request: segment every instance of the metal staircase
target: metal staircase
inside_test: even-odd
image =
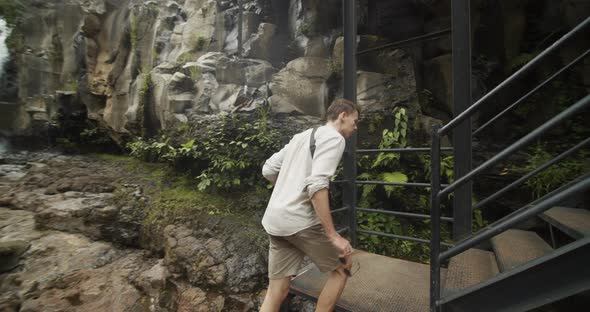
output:
[[[489,205],[501,196],[523,184],[528,179],[576,152],[590,145],[588,138],[476,204],[472,206],[469,186],[479,174],[519,151],[558,124],[590,108],[590,94],[586,96],[475,168],[469,167],[456,175],[456,180],[449,185],[441,185],[440,180],[441,152],[453,151],[457,156],[458,149],[441,148],[441,139],[444,135],[470,132],[462,138],[470,138],[522,102],[529,96],[588,55],[589,49],[475,131],[471,131],[471,118],[488,100],[538,65],[543,59],[559,50],[573,37],[589,33],[590,16],[478,101],[457,113],[456,117],[443,127],[433,127],[431,148],[412,148],[381,150],[355,150],[356,138],[349,142],[344,159],[343,201],[345,207],[333,210],[333,213],[347,213],[348,225],[339,231],[348,233],[355,246],[357,232],[429,244],[431,253],[430,266],[358,251],[353,256],[353,273],[337,305],[337,311],[467,311],[527,311],[567,297],[590,290],[590,214],[587,207],[563,207],[571,197],[589,193],[590,187],[590,173],[581,172],[579,177],[513,212],[476,233],[463,230],[455,233],[460,238],[452,245],[441,242],[441,222],[451,222],[455,228],[458,224],[464,227],[467,219],[470,228],[472,211]],[[431,183],[391,183],[375,181],[356,181],[356,153],[372,153],[377,152],[414,153],[431,152]],[[356,188],[358,184],[392,185],[410,187],[429,187],[431,192],[431,215],[356,207]],[[431,240],[356,229],[356,211],[378,213],[430,220],[432,235]],[[356,66],[354,60],[356,29],[354,22],[354,1],[344,1],[345,45],[345,97],[354,100]],[[311,264],[291,281],[291,294],[317,300],[326,278]],[[543,220],[550,228],[552,242],[547,242],[535,232],[520,229],[516,227],[529,219]],[[466,211],[454,209],[454,217],[441,217],[440,201],[451,193],[464,192],[461,196],[454,194]],[[572,242],[557,247],[553,236],[555,228],[570,237]],[[453,17],[469,18],[466,12],[453,12]],[[454,83],[466,75],[454,75]],[[471,158],[471,146],[469,141],[468,154]],[[460,32],[468,37],[469,31]]]

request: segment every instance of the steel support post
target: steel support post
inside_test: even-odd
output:
[[[440,185],[440,135],[438,132],[440,128],[439,124],[432,127],[431,142],[431,150],[430,154],[431,158],[431,213],[430,211],[431,229],[430,258],[430,312],[437,312],[436,302],[440,297],[440,263],[439,259],[440,249],[440,201],[439,197]]]
[[[238,42],[238,48],[237,53],[238,57],[242,58],[242,50],[243,40],[242,36],[243,32],[243,13],[242,0],[238,0],[238,34],[237,38]]]
[[[356,42],[357,34],[356,15],[355,11],[356,7],[356,0],[343,0],[343,17],[344,49],[343,79],[344,91],[344,98],[356,102]],[[351,138],[347,140],[346,149],[343,157],[344,173],[344,178],[347,182],[344,187],[343,192],[343,204],[349,208],[349,217],[348,219],[350,231],[349,233],[353,247],[357,247],[356,230],[357,226],[356,205],[356,144],[357,136],[356,132]]]
[[[470,0],[452,0],[452,73],[453,81],[452,92],[454,116],[457,116],[468,108],[472,104],[471,91],[471,53],[470,12]],[[454,161],[454,178],[458,179],[468,173],[471,169],[472,164],[471,129],[471,119],[468,118],[456,127],[453,133]],[[471,234],[472,214],[471,210],[472,196],[472,183],[470,182],[461,187],[454,193],[453,202],[454,211],[453,236],[456,241]]]

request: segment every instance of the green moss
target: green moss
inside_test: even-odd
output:
[[[258,208],[263,209],[264,201],[269,197],[266,190],[255,188],[247,192],[237,192],[233,194],[224,194],[198,191],[196,187],[196,181],[188,176],[180,175],[167,165],[156,163],[146,163],[127,156],[121,156],[102,154],[95,154],[94,157],[126,168],[133,180],[127,182],[141,184],[145,195],[149,198],[149,202],[145,207],[143,225],[149,227],[161,227],[179,220],[183,220],[188,222],[208,217],[217,217],[231,220],[235,223],[239,224],[254,234],[261,231],[257,217],[253,216],[252,210]],[[113,201],[119,205],[124,205],[134,200],[133,196],[121,186],[114,191]],[[259,237],[264,242],[264,234]]]

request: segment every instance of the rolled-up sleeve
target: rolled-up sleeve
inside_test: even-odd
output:
[[[272,177],[276,177],[279,174],[284,157],[284,155],[288,145],[285,145],[280,151],[274,154],[268,159],[266,161],[263,166],[262,171],[262,175],[269,181]]]
[[[304,191],[307,191],[310,200],[316,192],[322,189],[329,187],[329,181],[334,174],[343,154],[346,143],[344,138],[340,136],[332,136],[323,141],[319,140],[316,144],[316,150],[312,162],[311,174],[304,181]]]

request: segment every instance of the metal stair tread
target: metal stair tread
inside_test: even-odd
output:
[[[564,207],[553,207],[540,216],[546,221],[570,236],[577,239],[590,235],[590,211],[584,209],[580,209]]]
[[[444,291],[444,295],[449,295],[482,282],[497,275],[499,271],[494,253],[478,249],[472,248],[450,259],[449,263]]]
[[[554,250],[541,238],[535,232],[511,229],[504,232],[496,236],[491,239],[492,246],[494,250],[498,264],[499,269],[503,272],[519,266],[529,261],[536,259]]]
[[[429,310],[430,267],[428,265],[392,258],[361,251],[356,251],[353,255],[352,277],[348,279],[347,284],[337,304],[337,311],[350,311],[361,312],[365,311],[420,312]],[[299,275],[292,280],[290,292],[316,301],[326,281],[326,274],[321,273],[313,264],[304,269]],[[444,281],[446,269],[441,269],[441,280]]]

